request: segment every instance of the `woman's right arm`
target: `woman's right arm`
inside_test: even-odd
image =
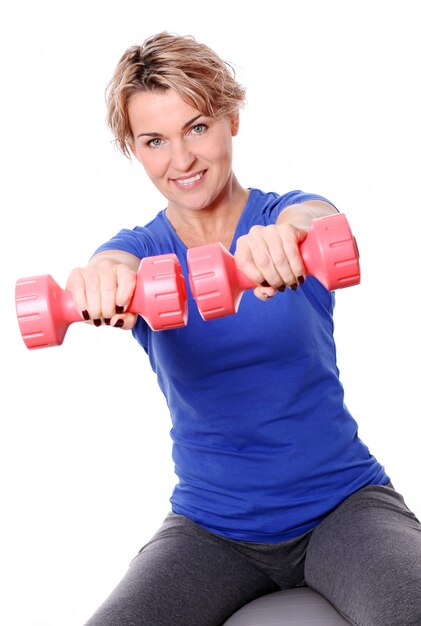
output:
[[[103,322],[108,325],[120,327],[129,330],[136,324],[137,315],[124,312],[131,301],[136,284],[136,275],[140,262],[139,258],[127,252],[116,250],[102,251],[92,257],[87,267],[73,269],[69,276],[66,287],[72,294],[77,308],[84,320],[92,320],[97,327]]]

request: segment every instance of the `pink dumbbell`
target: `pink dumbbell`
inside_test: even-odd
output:
[[[24,278],[16,282],[16,308],[20,330],[26,346],[31,349],[59,345],[63,342],[68,326],[75,321],[83,321],[75,306],[71,293],[60,288],[50,275]],[[138,271],[136,287],[127,311],[141,315],[153,330],[165,330],[185,326],[187,322],[187,303],[186,288],[180,264],[175,253],[142,258]]]
[[[246,289],[254,289],[257,285],[236,267],[234,257],[219,243],[192,248],[188,250],[189,283],[200,313],[205,321],[236,313],[243,293]],[[307,273],[315,277],[329,290],[333,290],[358,284],[360,280],[359,255],[357,245],[344,214],[335,214],[313,220],[310,231],[300,247],[300,251]]]

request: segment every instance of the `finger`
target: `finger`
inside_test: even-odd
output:
[[[106,325],[111,325],[111,318],[116,314],[116,301],[117,279],[115,273],[111,271],[101,271],[99,274],[99,285],[101,301],[101,315]]]
[[[283,285],[287,285],[291,287],[297,283],[297,278],[294,273],[291,266],[289,257],[285,248],[285,243],[279,232],[274,225],[265,229],[265,239],[268,250],[273,266],[273,276],[277,277],[277,281],[267,279],[270,284],[280,289]]]
[[[133,296],[134,291],[136,287],[137,274],[126,265],[121,264],[116,267],[116,272],[117,288],[115,296],[116,309],[119,314],[127,310],[127,309]]]
[[[76,268],[71,271],[65,288],[72,293],[74,303],[82,318],[87,321],[90,318],[85,290],[85,283],[81,268]]]
[[[135,326],[137,319],[137,315],[133,313],[127,313],[121,315],[117,314],[112,317],[110,321],[111,326],[116,328],[120,328],[126,330],[130,330]]]
[[[249,234],[249,245],[254,264],[258,269],[263,277],[261,282],[266,281],[269,285],[274,286],[281,284],[282,278],[278,272],[273,262],[269,248],[267,238],[270,237],[270,227],[265,227],[255,226],[250,229]],[[272,235],[277,235],[275,231]]]
[[[307,234],[306,232],[298,229],[289,228],[287,229],[283,229],[282,237],[284,252],[288,260],[291,271],[295,283],[302,284],[306,276],[306,270],[300,251],[299,245],[305,238]]]
[[[271,299],[276,293],[276,289],[270,286],[266,287],[258,286],[254,291],[254,295],[259,299],[263,301],[267,301]]]
[[[91,320],[92,320],[96,326],[100,326],[102,322],[102,305],[100,287],[100,280],[98,272],[96,268],[87,266],[83,271],[85,286],[85,294],[87,305],[87,310]]]
[[[259,285],[264,280],[264,276],[256,266],[248,243],[249,239],[247,236],[242,236],[238,238],[234,257],[237,268],[245,274],[249,279]]]

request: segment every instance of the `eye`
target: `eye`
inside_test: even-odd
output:
[[[193,126],[191,130],[192,134],[199,135],[204,133],[207,129],[208,128],[206,124],[201,123],[194,126]]]
[[[153,138],[147,142],[147,146],[153,148],[157,148],[162,145],[163,141],[162,139],[158,138]]]

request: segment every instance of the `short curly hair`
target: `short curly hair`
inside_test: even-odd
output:
[[[211,49],[205,45],[197,42],[194,37],[174,35],[167,32],[162,32],[145,40],[142,45],[129,47],[121,58],[106,91],[107,113],[107,123],[115,137],[116,143],[123,154],[130,157],[129,144],[133,144],[133,136],[130,126],[127,109],[129,100],[134,93],[150,91],[163,91],[171,88],[185,101],[196,108],[204,115],[217,118],[237,112],[244,103],[246,90],[237,82],[233,68],[225,62]]]

